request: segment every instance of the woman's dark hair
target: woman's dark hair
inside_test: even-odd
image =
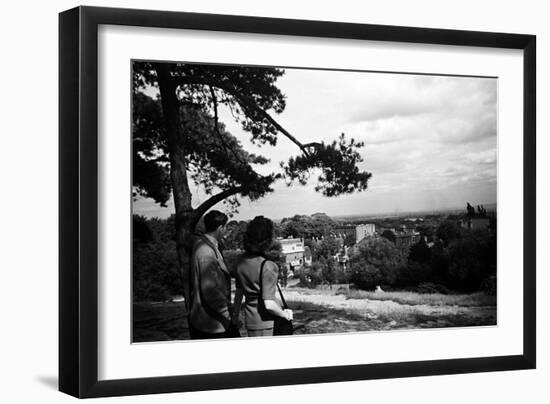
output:
[[[227,224],[228,220],[228,216],[223,213],[216,210],[209,211],[204,217],[204,224],[206,233],[214,232],[219,226],[223,226]]]
[[[273,244],[274,230],[273,222],[269,219],[262,216],[258,216],[248,223],[243,239],[244,243],[244,250],[249,253],[252,254],[265,256],[271,248]]]

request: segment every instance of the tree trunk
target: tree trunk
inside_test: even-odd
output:
[[[183,292],[186,304],[189,305],[190,289],[190,261],[195,237],[195,227],[204,213],[216,204],[226,198],[243,191],[244,187],[236,187],[225,190],[211,197],[195,209],[192,208],[192,197],[188,182],[185,152],[183,140],[185,135],[182,131],[184,127],[181,117],[179,102],[176,93],[178,84],[171,75],[173,65],[165,63],[153,64],[157,74],[165,128],[167,136],[170,162],[170,172],[175,208],[176,245],[177,253],[183,285]]]
[[[188,306],[190,293],[190,261],[194,239],[194,228],[197,222],[192,206],[191,194],[188,182],[184,148],[181,141],[182,133],[180,133],[183,128],[179,111],[179,104],[176,93],[177,87],[172,78],[170,73],[172,65],[164,63],[155,64],[159,86],[165,127],[168,140],[170,163],[170,171],[175,209],[176,243],[177,254],[183,283],[183,292],[186,304]]]

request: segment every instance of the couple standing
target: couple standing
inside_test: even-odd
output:
[[[244,237],[244,252],[237,263],[234,275],[236,279],[235,301],[231,305],[231,275],[225,264],[223,256],[219,248],[219,243],[225,234],[228,218],[225,214],[214,210],[205,215],[204,220],[205,232],[194,245],[191,263],[191,289],[189,309],[189,327],[191,339],[231,338],[239,336],[239,317],[243,297],[245,298],[244,309],[247,332],[248,336],[272,336],[276,317],[280,317],[288,320],[292,320],[292,310],[283,309],[276,298],[278,274],[278,265],[266,258],[274,243],[274,227],[272,221],[260,215],[248,223]]]

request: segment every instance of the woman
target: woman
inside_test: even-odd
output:
[[[276,316],[292,320],[292,310],[283,310],[276,298],[278,273],[278,267],[276,263],[269,259],[269,251],[274,247],[274,227],[272,221],[262,216],[257,216],[247,226],[244,238],[244,248],[245,252],[238,263],[235,271],[237,288],[235,298],[233,317],[233,323],[237,324],[243,296],[246,298],[244,308],[246,325],[248,336],[273,336],[274,319]]]

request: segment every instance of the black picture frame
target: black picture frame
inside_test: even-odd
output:
[[[495,371],[536,368],[536,159],[536,36],[528,35],[403,27],[301,20],[142,10],[87,7],[76,7],[59,15],[59,322],[59,390],[79,398],[283,385]],[[523,87],[523,181],[524,224],[523,243],[523,355],[489,357],[288,369],[98,381],[98,86],[98,28],[100,24],[149,27],[332,38],[515,49],[523,50],[524,72]]]

